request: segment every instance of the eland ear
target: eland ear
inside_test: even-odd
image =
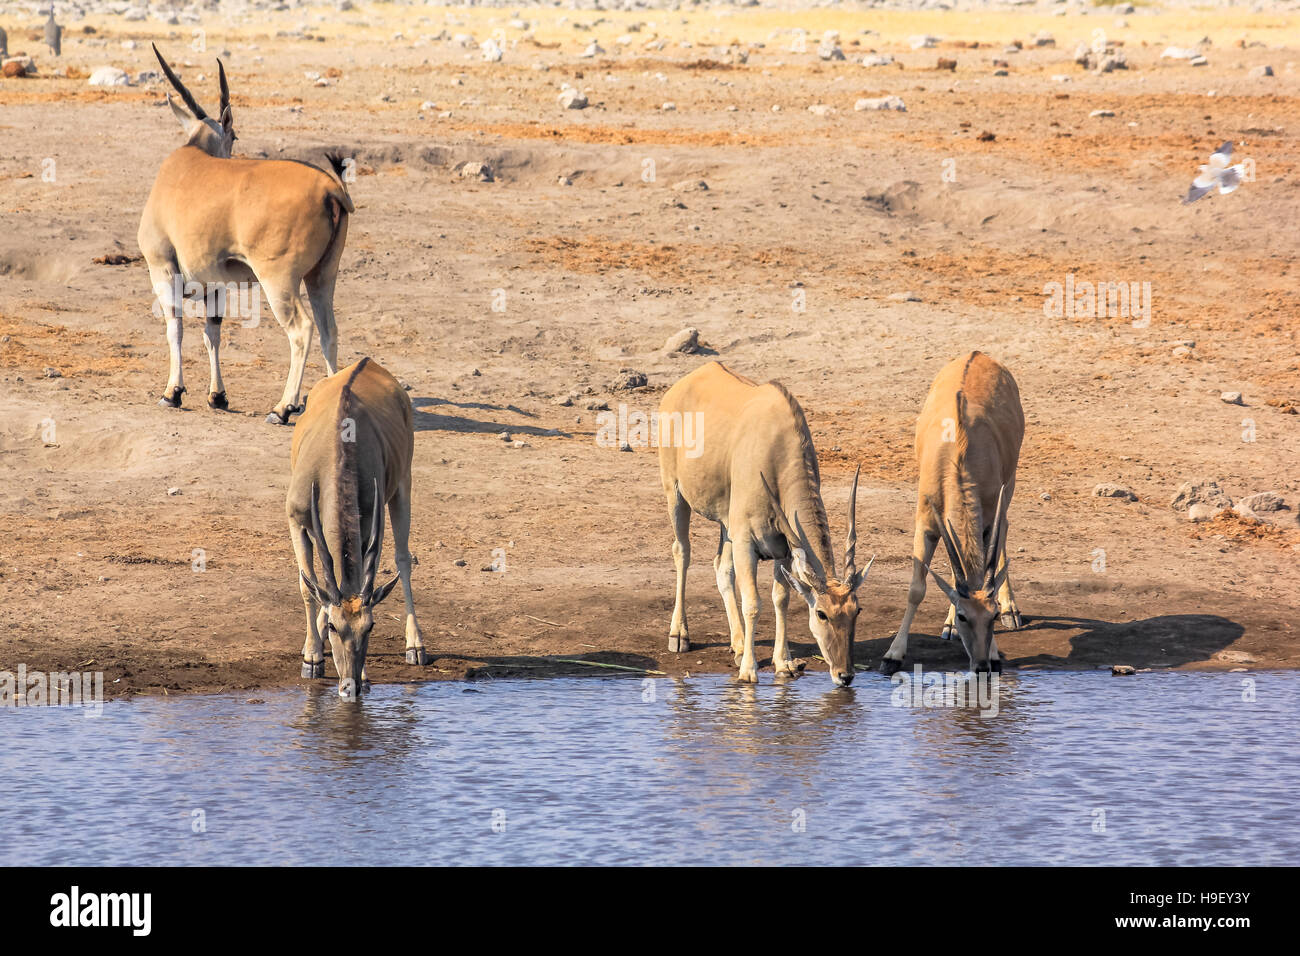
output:
[[[854,573],[851,579],[848,583],[851,590],[856,592],[867,577],[876,556],[877,555],[873,554],[867,565],[860,571]]]
[[[926,567],[935,582],[952,604],[956,605],[961,598],[957,590],[951,586],[931,567]]]
[[[393,589],[400,578],[400,575],[395,575],[393,579],[375,589],[371,596],[370,607],[375,607],[386,598]]]
[[[812,588],[801,580],[797,574],[790,571],[782,564],[778,564],[776,573],[782,576],[807,604],[812,608],[816,606],[816,597]]]
[[[220,117],[220,123],[223,129],[227,133],[233,132],[233,115],[230,107],[226,106],[223,110]]]
[[[329,599],[315,583],[300,569],[300,578],[303,584],[311,594],[313,598],[322,609],[330,604]]]
[[[167,102],[171,109],[174,115],[184,131],[188,133],[195,121],[193,116],[182,106],[172,99],[170,93],[165,94]]]

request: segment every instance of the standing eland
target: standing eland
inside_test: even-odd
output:
[[[821,496],[818,460],[804,413],[795,398],[780,383],[757,384],[712,361],[682,378],[664,395],[658,419],[661,480],[674,525],[675,540],[672,549],[676,570],[676,594],[668,645],[670,652],[690,651],[685,611],[685,582],[690,560],[690,522],[693,511],[721,525],[721,533],[714,565],[717,585],[725,606],[739,680],[751,683],[758,681],[753,632],[758,614],[757,561],[775,560],[772,596],[777,620],[772,664],[779,676],[798,673],[787,645],[786,622],[790,586],[809,604],[809,628],[837,686],[848,686],[854,679],[853,642],[859,607],[855,596],[872,564],[859,571],[855,567],[857,474],[853,480],[843,578],[836,577],[828,520]],[[688,452],[680,425],[688,415],[698,416],[700,433]]]
[[[1000,614],[1003,628],[1014,630],[1022,623],[1008,578],[1007,554],[1008,510],[1014,492],[1017,466],[1024,433],[1024,418],[1018,388],[1009,371],[990,357],[975,350],[946,365],[936,376],[917,422],[916,442],[919,476],[911,579],[907,607],[900,627],[879,668],[885,675],[899,671],[905,658],[911,623],[925,592],[929,572],[951,604],[941,637],[951,639],[955,631],[967,652],[972,671],[1001,671],[1001,658],[993,634],[994,619]],[[955,580],[950,586],[930,566],[937,543],[942,536]]]
[[[154,46],[162,70],[189,110],[166,97],[188,140],[164,159],[141,217],[137,240],[148,265],[153,289],[166,317],[171,369],[161,406],[178,408],[185,390],[181,354],[184,301],[196,283],[203,291],[206,302],[205,342],[210,362],[209,406],[218,410],[229,408],[218,357],[228,289],[256,282],[290,342],[290,367],[282,398],[265,420],[287,425],[291,414],[302,411],[299,401],[314,321],[328,373],[334,375],[337,364],[337,331],[333,308],[335,281],[353,205],[343,180],[344,160],[330,153],[331,172],[300,161],[231,159],[235,135],[224,66],[218,61],[221,98],[217,120],[210,119]],[[298,291],[304,283],[311,310],[309,314]]]
[[[408,547],[411,499],[411,469],[414,443],[413,414],[409,398],[393,376],[367,357],[317,384],[311,391],[309,407],[296,423],[291,448],[291,475],[286,504],[290,535],[299,568],[299,584],[307,621],[307,638],[303,648],[302,677],[325,677],[322,632],[328,634],[339,681],[339,695],[351,699],[366,689],[365,662],[374,609],[401,579],[405,594],[406,664],[423,665],[429,663],[415,612],[410,576],[412,558]],[[375,585],[384,527],[383,508],[386,503],[392,523],[397,576],[381,586]],[[319,555],[323,582],[314,573],[313,555]]]

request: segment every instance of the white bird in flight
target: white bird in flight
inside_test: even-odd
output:
[[[1200,166],[1200,173],[1193,182],[1186,197],[1182,200],[1183,204],[1192,203],[1208,193],[1217,185],[1221,194],[1229,193],[1235,190],[1244,178],[1245,164],[1229,165],[1233,148],[1232,141],[1226,141],[1211,155],[1209,164]]]

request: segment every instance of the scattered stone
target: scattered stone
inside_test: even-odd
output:
[[[1194,67],[1207,66],[1208,62],[1207,58],[1199,54],[1188,62]]]
[[[710,190],[708,184],[703,180],[682,180],[672,185],[672,189],[677,192],[690,192],[695,191],[702,192]]]
[[[460,567],[465,567],[468,563],[463,559],[458,559],[453,562],[453,566]]]
[[[699,348],[699,329],[692,327],[686,327],[668,339],[664,346],[664,351],[691,354],[697,352]]]
[[[1165,60],[1165,58],[1191,60],[1195,58],[1199,55],[1197,50],[1190,48],[1181,48],[1174,46],[1169,46],[1161,53],[1160,58]]]
[[[1135,667],[1128,665],[1121,665],[1117,664],[1111,666],[1111,673],[1115,676],[1125,676],[1134,675],[1136,671]]]
[[[480,46],[482,53],[483,59],[488,62],[498,62],[502,60],[503,56],[503,51],[494,39],[490,38],[482,42]]]
[[[887,110],[906,111],[904,101],[896,95],[891,95],[879,98],[865,98],[857,100],[854,107],[855,111],[880,110]]]
[[[1178,345],[1172,351],[1172,356],[1177,359],[1182,359],[1190,357],[1191,353],[1191,347],[1184,345]]]
[[[1170,507],[1176,511],[1182,511],[1197,503],[1205,503],[1220,508],[1230,508],[1233,504],[1232,499],[1226,495],[1214,479],[1206,478],[1197,478],[1181,484],[1170,503]]]
[[[641,372],[625,368],[620,370],[619,376],[611,386],[611,391],[620,391],[631,390],[644,387],[648,384],[647,376]]]
[[[816,104],[808,106],[808,111],[818,116],[824,117],[828,115],[832,112],[832,108],[826,104]]]
[[[1243,510],[1255,513],[1270,513],[1287,509],[1282,497],[1275,492],[1267,491],[1250,495],[1241,499],[1234,508],[1239,512]]]
[[[121,69],[109,66],[102,66],[93,71],[88,81],[88,85],[109,87],[120,86],[128,86],[130,82],[129,76]]]
[[[579,54],[579,58],[591,58],[606,52],[594,39],[584,50],[583,52]]]
[[[862,64],[865,67],[878,67],[890,65],[895,61],[891,55],[869,54],[863,57]]]
[[[938,38],[928,35],[914,35],[909,40],[909,46],[914,50],[933,47],[938,43]]]
[[[1121,485],[1114,483],[1107,482],[1096,485],[1093,490],[1093,495],[1098,497],[1117,498],[1129,501],[1138,501],[1137,495],[1127,488]]]
[[[670,102],[664,102],[661,107],[661,111],[667,112],[676,111],[677,108],[674,102],[668,101]]]
[[[1114,110],[1104,109],[1098,109],[1093,111],[1089,114],[1090,118],[1099,118],[1114,117],[1115,115]]]
[[[44,367],[44,376],[49,379],[63,378],[62,374],[58,369],[51,367]]]
[[[1271,66],[1267,65],[1261,65],[1253,68],[1249,71],[1248,76],[1255,78],[1271,77],[1275,75]]]
[[[955,71],[958,62],[954,59],[948,59],[940,57],[937,61],[936,69],[942,71],[942,70]]]
[[[891,294],[888,298],[892,301],[905,302],[918,302],[922,301],[919,296],[909,291]]]
[[[996,69],[992,75],[996,77],[1002,77],[1009,76],[1009,71],[1006,69]]]
[[[573,109],[578,110],[585,109],[588,105],[588,100],[585,94],[575,88],[567,88],[560,93],[558,99],[561,106],[566,109]]]
[[[490,167],[484,163],[476,162],[469,162],[460,168],[460,177],[475,179],[482,182],[489,182],[494,181]]]
[[[181,494],[181,489],[178,487],[169,487],[166,492],[168,496],[176,496]]]
[[[1220,399],[1225,403],[1240,406],[1245,405],[1242,393],[1225,391],[1221,393]]]
[[[1217,507],[1203,502],[1199,502],[1190,506],[1188,510],[1188,518],[1191,522],[1198,523],[1211,520],[1227,509],[1221,507]]]

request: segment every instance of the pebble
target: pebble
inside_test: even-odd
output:
[[[1137,501],[1138,499],[1136,494],[1126,487],[1115,483],[1106,482],[1096,485],[1092,492],[1094,496],[1112,498],[1118,498],[1130,501]]]
[[[1093,111],[1089,114],[1090,118],[1103,118],[1116,116],[1113,110],[1105,109],[1098,109]]]
[[[1117,664],[1111,666],[1111,674],[1117,676],[1123,676],[1134,675],[1136,671],[1135,667],[1128,665],[1121,665]]]
[[[102,66],[93,71],[88,81],[89,86],[102,86],[106,87],[121,86],[126,86],[130,84],[130,78],[124,71],[118,68],[109,66]]]
[[[880,98],[864,98],[856,101],[854,107],[855,111],[884,110],[907,111],[904,102],[899,96],[891,95]]]
[[[1274,76],[1274,72],[1271,66],[1267,65],[1261,65],[1251,69],[1248,74],[1250,77],[1257,78],[1270,77]]]
[[[1245,405],[1242,393],[1238,392],[1230,392],[1226,391],[1221,393],[1220,399],[1225,403],[1240,406]]]
[[[559,103],[563,108],[579,110],[584,109],[588,106],[588,100],[585,94],[574,88],[569,88],[562,91],[559,95],[558,99]]]
[[[486,164],[478,162],[468,162],[460,169],[460,176],[463,178],[471,178],[476,179],[482,182],[489,182],[493,181],[492,171]]]

